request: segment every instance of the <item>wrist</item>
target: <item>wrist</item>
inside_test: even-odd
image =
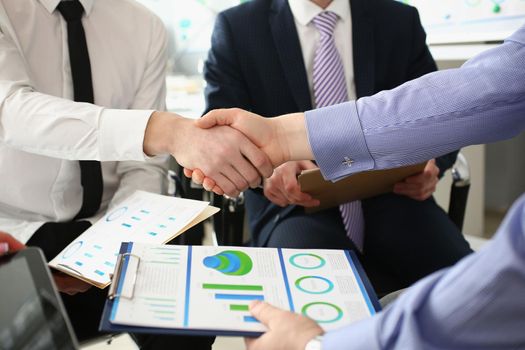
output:
[[[151,116],[146,127],[143,146],[144,152],[146,155],[153,156],[163,154],[174,154],[174,150],[177,148],[175,144],[178,138],[175,135],[175,131],[180,130],[184,118],[172,113],[155,111]]]
[[[283,152],[284,162],[294,160],[313,160],[314,158],[308,139],[305,122],[304,113],[295,113],[275,118],[278,125],[277,130],[277,137],[283,148]]]

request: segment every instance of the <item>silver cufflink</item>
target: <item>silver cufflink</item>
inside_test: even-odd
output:
[[[344,157],[344,162],[343,160],[342,164],[347,166],[350,167],[352,166],[355,161],[352,159],[348,157]]]

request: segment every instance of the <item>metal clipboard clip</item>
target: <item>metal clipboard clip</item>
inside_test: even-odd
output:
[[[134,254],[130,253],[119,254],[117,259],[117,263],[115,269],[108,294],[108,299],[112,300],[118,297],[129,299],[133,299],[134,292],[137,279],[138,270],[140,265],[141,259],[140,257]],[[125,261],[126,257],[130,257],[128,259],[134,258],[137,259],[137,262],[135,270],[133,273],[133,278],[131,286],[131,291],[130,295],[126,295],[121,293],[117,295],[117,289],[122,278],[126,277],[122,273],[122,267]],[[126,270],[126,276],[130,275],[129,265],[128,261],[128,267]],[[122,289],[124,289],[125,283]]]

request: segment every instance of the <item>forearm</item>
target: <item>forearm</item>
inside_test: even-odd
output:
[[[342,349],[354,349],[351,344],[360,344],[364,346],[354,348],[381,349],[425,349],[429,348],[444,349],[514,349],[525,345],[525,317],[525,304],[522,299],[525,294],[525,228],[522,223],[525,216],[525,196],[513,207],[493,241],[480,251],[467,257],[450,269],[440,271],[422,280],[408,290],[391,306],[377,316],[341,330],[326,335],[325,345],[327,350]]]
[[[315,157],[326,178],[333,180],[364,170],[389,168],[421,162],[447,153],[467,145],[491,142],[508,138],[520,133],[525,127],[523,112],[525,108],[525,87],[522,83],[525,77],[522,67],[525,62],[525,45],[511,40],[500,47],[487,52],[470,61],[459,69],[436,72],[405,84],[393,90],[383,92],[357,101],[306,113],[309,137]],[[341,162],[346,156],[355,162],[349,167]],[[525,27],[521,31],[521,37],[525,37]],[[321,120],[331,127],[323,127]]]

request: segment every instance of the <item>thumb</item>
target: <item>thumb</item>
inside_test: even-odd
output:
[[[224,109],[217,109],[209,112],[202,117],[200,119],[196,120],[196,124],[199,128],[206,129],[213,127],[217,125],[231,125],[233,121],[230,119],[231,113],[228,113],[228,110]]]
[[[250,304],[250,313],[258,320],[262,323],[269,328],[272,328],[268,325],[274,320],[278,319],[283,311],[265,302],[258,301],[254,301],[254,302]]]

